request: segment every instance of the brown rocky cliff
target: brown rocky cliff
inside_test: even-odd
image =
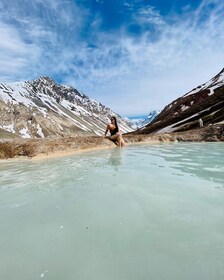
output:
[[[183,96],[175,100],[164,108],[162,112],[149,124],[135,132],[137,134],[159,133],[166,132],[184,131],[197,128],[199,127],[199,119],[202,118],[204,126],[212,124],[216,124],[224,121],[224,68],[222,71],[208,82],[200,86],[199,86]]]

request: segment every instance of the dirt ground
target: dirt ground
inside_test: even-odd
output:
[[[81,136],[62,138],[64,137],[58,138],[30,139],[15,138],[7,139],[3,138],[0,133],[0,159],[24,157],[31,158],[36,158],[54,156],[67,155],[87,150],[102,149],[108,149],[116,147],[114,143],[107,139],[97,136]],[[127,145],[139,143],[150,143],[186,141],[195,142],[208,141],[213,142],[224,141],[224,124],[220,124],[184,132],[179,132],[168,134],[135,135],[129,134],[123,136]]]

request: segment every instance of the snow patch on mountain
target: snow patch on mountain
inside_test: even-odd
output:
[[[5,130],[12,133],[16,133],[15,132],[13,124],[7,125],[1,125],[0,123],[0,128],[4,129]]]
[[[23,138],[31,138],[28,128],[26,128],[28,127],[24,128],[19,131]]]
[[[72,87],[56,84],[50,77],[43,77],[30,82],[12,83],[7,84],[3,83],[0,84],[0,128],[6,130],[24,138],[34,137],[41,138],[54,135],[63,136],[67,136],[80,134],[97,135],[103,135],[106,126],[112,115],[115,116],[123,133],[132,131],[133,129],[127,122],[109,108],[81,93]]]
[[[185,97],[190,95],[195,94],[206,89],[209,90],[208,96],[212,95],[214,94],[214,90],[220,87],[224,86],[224,71],[221,71],[220,73],[207,82],[201,85],[196,88],[195,88],[183,96]]]
[[[138,133],[166,133],[182,131],[186,131],[191,129],[200,128],[203,122],[203,126],[205,126],[222,123],[224,120],[224,68],[223,70],[210,80],[207,82],[201,85],[175,100],[166,106],[158,116],[150,123],[141,129],[135,132]]]

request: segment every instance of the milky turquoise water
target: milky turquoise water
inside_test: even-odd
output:
[[[224,280],[224,143],[176,143],[170,144],[133,146],[120,149],[92,152],[63,158],[34,161],[30,160],[0,161],[0,280],[31,280],[40,279],[63,280],[150,280]]]

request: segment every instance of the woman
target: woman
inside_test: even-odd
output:
[[[117,124],[117,122],[116,117],[111,117],[111,124],[108,124],[105,132],[105,137],[113,141],[118,143],[118,147],[119,145],[120,147],[125,145],[125,143],[122,137],[122,135]],[[111,136],[108,137],[106,136],[108,131],[110,131]]]

